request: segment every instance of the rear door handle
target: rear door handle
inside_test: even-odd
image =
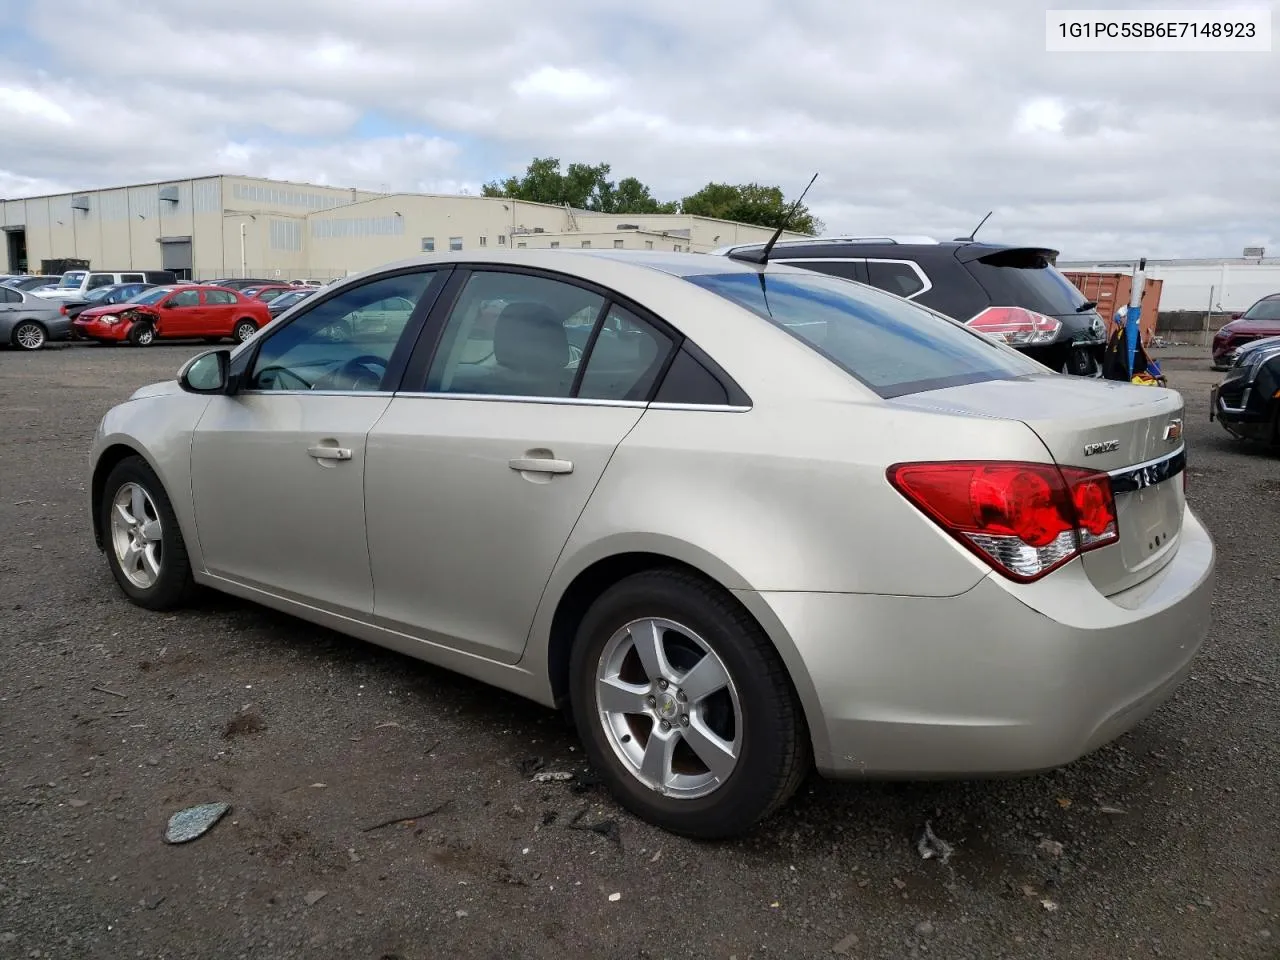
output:
[[[352,451],[348,448],[319,445],[310,447],[306,450],[310,456],[319,460],[347,461],[352,459]]]
[[[573,472],[573,465],[572,461],[550,458],[527,458],[514,458],[509,461],[509,465],[512,470],[523,472],[555,474],[567,474]]]

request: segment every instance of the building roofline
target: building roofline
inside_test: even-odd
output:
[[[205,180],[224,179],[252,180],[281,185],[329,190],[348,191],[354,190],[360,193],[372,193],[378,195],[367,199],[375,199],[391,195],[352,186],[320,184],[303,181],[282,180],[278,179],[244,174],[224,173],[216,173],[203,175],[171,178],[120,185],[88,187],[50,193],[25,196],[0,197],[0,202],[47,199],[87,193],[106,192]]]

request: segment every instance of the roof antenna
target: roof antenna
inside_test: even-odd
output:
[[[782,222],[771,238],[759,252],[749,248],[730,252],[728,256],[733,259],[760,264],[767,264],[769,256],[775,244],[789,224],[808,191],[819,176],[816,171],[809,183],[789,209]]]
[[[955,238],[956,242],[971,242],[975,239],[976,234],[995,211],[989,211],[967,237],[961,237]]]

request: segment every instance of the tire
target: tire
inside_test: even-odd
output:
[[[154,341],[155,337],[155,329],[150,323],[142,322],[135,322],[130,329],[128,336],[128,340],[131,345],[137,347],[143,347],[151,345]]]
[[[242,344],[252,337],[258,330],[258,326],[253,320],[247,319],[236,320],[236,322],[233,333],[233,338],[238,344]]]
[[[700,839],[720,839],[741,835],[782,806],[802,783],[811,761],[807,729],[796,695],[778,653],[761,628],[729,594],[695,575],[673,570],[654,570],[631,576],[609,588],[592,605],[579,625],[570,662],[570,699],[575,722],[589,759],[619,802],[641,818],[674,833]],[[667,665],[664,679],[647,680],[655,672],[644,668],[634,638],[658,635]],[[728,682],[706,698],[681,688],[705,661]],[[662,765],[664,785],[661,791],[641,770],[653,747],[672,744]],[[625,684],[618,710],[602,712],[598,690],[619,689]],[[730,754],[712,748],[716,741],[734,747]],[[716,757],[717,772],[702,757]]]
[[[29,351],[33,351],[41,349],[45,346],[48,340],[47,332],[43,325],[33,320],[24,320],[15,325],[11,333],[11,342],[16,348]]]
[[[111,470],[105,483],[99,522],[109,567],[119,586],[132,602],[147,609],[161,611],[175,608],[186,600],[194,586],[190,563],[181,531],[170,501],[155,473],[141,457],[129,456]],[[124,514],[117,513],[117,500],[125,509]],[[137,562],[130,562],[129,556],[137,556]],[[126,523],[125,513],[133,521]],[[129,549],[140,544],[140,550]]]

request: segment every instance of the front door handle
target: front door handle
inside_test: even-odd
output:
[[[523,472],[553,474],[567,474],[573,471],[573,461],[552,458],[530,457],[510,459],[509,465],[512,470]]]
[[[310,456],[318,460],[345,461],[351,460],[352,456],[352,451],[348,448],[319,445],[310,447],[306,450]]]

